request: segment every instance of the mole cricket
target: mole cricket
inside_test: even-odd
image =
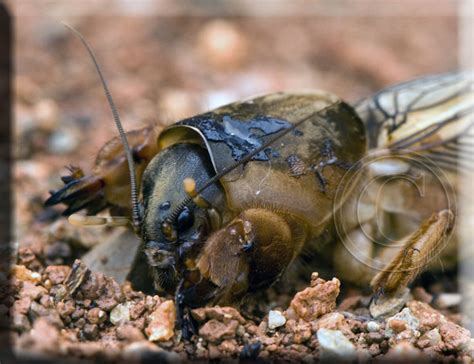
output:
[[[65,186],[51,194],[45,205],[66,204],[65,216],[75,225],[130,225],[142,242],[133,265],[142,267],[146,277],[130,277],[131,281],[147,281],[158,293],[175,294],[179,328],[188,329],[189,309],[210,304],[238,305],[243,297],[268,287],[279,278],[305,248],[325,250],[321,254],[330,257],[341,280],[373,287],[374,296],[394,295],[404,289],[436,256],[453,252],[445,246],[455,246],[453,234],[457,212],[455,183],[461,171],[469,171],[470,166],[460,157],[472,153],[473,97],[473,75],[467,71],[425,77],[386,88],[352,105],[325,91],[298,93],[279,92],[233,103],[178,122],[168,127],[153,125],[124,133],[110,92],[93,52],[80,33],[72,29],[89,52],[104,88],[119,134],[100,149],[92,172],[86,175],[79,167],[70,167],[70,175],[62,177]],[[334,232],[330,243],[318,249],[320,235],[329,230]],[[100,211],[108,208],[112,217],[96,216]]]

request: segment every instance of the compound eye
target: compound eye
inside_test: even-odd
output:
[[[189,229],[194,223],[194,214],[190,211],[188,207],[185,207],[181,213],[178,216],[176,220],[176,227],[178,231],[179,232],[183,232]]]

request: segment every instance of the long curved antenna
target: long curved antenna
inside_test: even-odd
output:
[[[124,148],[128,165],[130,178],[132,214],[132,222],[134,227],[137,228],[141,225],[141,212],[138,201],[137,183],[136,182],[135,167],[132,154],[129,144],[122,126],[118,112],[99,64],[92,49],[80,32],[75,29],[70,25],[64,22],[62,22],[64,26],[73,32],[80,40],[88,52],[93,62],[102,84],[106,96],[117,128]]]

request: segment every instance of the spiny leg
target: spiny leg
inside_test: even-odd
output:
[[[52,191],[50,197],[44,204],[50,206],[62,203],[68,208],[62,213],[67,216],[84,209],[88,215],[93,215],[108,207],[119,209],[128,214],[130,210],[130,196],[129,173],[124,151],[119,138],[115,137],[104,145],[98,153],[92,173],[85,175],[79,167],[69,167],[71,174],[61,178],[65,185],[60,190]],[[142,129],[131,131],[126,134],[132,149],[133,157],[136,162],[136,173],[139,180],[147,164],[158,151],[156,137],[160,128],[159,126],[150,126]]]
[[[438,256],[444,247],[454,226],[454,215],[452,211],[448,210],[443,210],[437,213],[434,213],[428,218],[423,221],[417,230],[405,239],[403,247],[381,271],[375,275],[371,282],[375,297],[385,294],[390,296],[395,294],[406,288],[427,265],[432,258]]]
[[[185,340],[190,340],[193,335],[197,334],[197,326],[195,321],[190,313],[190,309],[186,303],[186,292],[184,286],[185,280],[181,279],[177,287],[175,295],[176,313],[176,329],[181,330],[182,336]]]

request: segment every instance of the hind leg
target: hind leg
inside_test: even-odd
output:
[[[372,278],[371,285],[375,295],[382,293],[393,295],[409,285],[421,271],[425,269],[430,261],[435,257],[439,256],[445,246],[454,226],[454,214],[449,210],[443,210],[437,213],[433,213],[429,218],[424,220],[417,231],[416,231],[402,241],[403,246],[384,268]]]
[[[376,296],[380,294],[394,295],[406,288],[427,265],[433,258],[439,255],[446,245],[454,225],[454,214],[449,210],[441,210],[422,221],[417,230],[400,240],[376,249],[371,236],[376,227],[368,223],[362,225],[345,236],[337,248],[334,256],[336,269],[341,273],[341,277],[352,282],[364,285],[370,284]]]
[[[115,137],[104,145],[98,153],[93,170],[89,175],[85,175],[81,168],[69,166],[70,174],[61,178],[65,186],[58,190],[53,192],[44,205],[49,206],[64,203],[67,207],[63,214],[67,216],[84,209],[88,215],[93,215],[108,207],[120,215],[130,216],[130,192],[129,171],[122,144],[119,137]],[[136,167],[137,182],[139,184],[144,170],[150,161],[158,151],[157,139],[161,126],[150,126],[126,133],[132,152]]]

